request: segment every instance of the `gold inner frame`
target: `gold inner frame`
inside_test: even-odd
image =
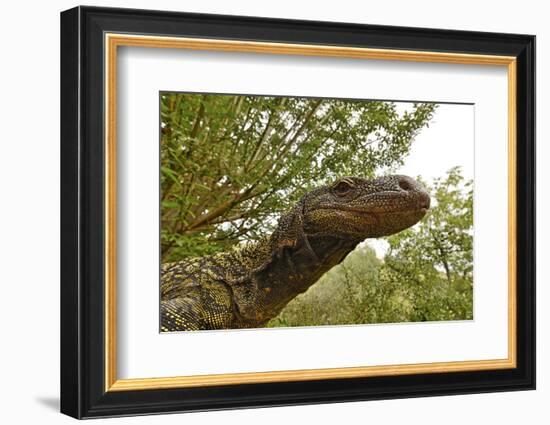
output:
[[[151,36],[105,33],[105,40],[105,234],[105,391],[120,391],[277,382],[415,374],[491,370],[515,368],[517,363],[516,352],[516,255],[517,251],[516,236],[516,57],[500,56],[365,48],[223,40]],[[420,62],[502,66],[507,68],[508,76],[508,357],[504,359],[444,362],[316,369],[239,373],[129,379],[118,379],[116,371],[117,354],[116,347],[116,266],[117,262],[116,249],[116,148],[117,50],[119,46],[162,48],[315,56]]]

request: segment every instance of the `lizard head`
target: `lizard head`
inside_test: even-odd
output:
[[[332,236],[356,241],[390,235],[401,231],[415,224],[424,217],[430,206],[430,196],[424,187],[412,178],[401,175],[392,175],[370,180],[358,177],[347,177],[336,180],[332,185],[317,189],[304,196],[301,201],[302,211],[302,224],[304,232],[307,236],[322,235]]]

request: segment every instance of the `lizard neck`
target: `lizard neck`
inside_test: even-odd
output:
[[[262,326],[278,314],[291,300],[317,282],[322,275],[339,263],[355,248],[359,241],[346,240],[326,235],[318,235],[308,236],[304,234],[302,229],[300,236],[288,239],[289,235],[276,232],[267,240],[262,241],[246,250],[252,255],[254,265],[240,283],[233,286],[235,301],[238,306],[240,314],[248,327]]]

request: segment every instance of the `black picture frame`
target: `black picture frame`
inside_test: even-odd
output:
[[[305,404],[535,389],[535,37],[531,35],[474,32],[229,16],[123,9],[77,7],[61,13],[61,412],[76,418],[83,418],[252,407]],[[105,32],[304,44],[512,56],[517,59],[517,253],[517,368],[509,369],[285,382],[113,392],[105,391],[104,286],[105,257],[104,218],[105,158],[104,145],[104,36]]]

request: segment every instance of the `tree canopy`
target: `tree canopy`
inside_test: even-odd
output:
[[[410,149],[413,139],[423,127],[428,125],[436,106],[432,104],[414,104],[410,110],[402,111],[393,102],[289,97],[162,93],[160,97],[161,109],[161,250],[163,262],[175,261],[187,256],[203,255],[225,249],[239,241],[256,239],[272,230],[278,216],[308,190],[344,175],[373,176],[376,172],[400,165]]]

